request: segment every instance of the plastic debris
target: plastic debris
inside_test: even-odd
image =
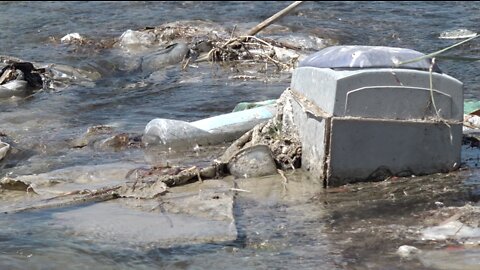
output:
[[[185,58],[189,51],[187,44],[182,42],[180,42],[171,45],[164,49],[153,53],[143,57],[141,67],[143,71],[153,72],[161,69],[166,66],[179,63]]]
[[[242,102],[237,104],[233,110],[233,112],[241,111],[258,107],[260,107],[268,105],[273,105],[275,104],[277,100],[276,99],[272,99],[270,100],[263,101],[257,102]]]
[[[470,114],[476,111],[480,110],[480,101],[471,99],[466,99],[464,102],[464,114]]]
[[[122,34],[120,38],[120,44],[124,46],[133,45],[151,45],[155,42],[156,38],[155,34],[150,32],[146,32],[134,31],[129,29]]]
[[[441,225],[427,228],[422,231],[422,240],[435,240],[458,239],[456,240],[465,239],[474,239],[480,241],[480,228],[471,227],[459,221],[452,221]]]
[[[81,42],[86,40],[78,33],[71,33],[69,34],[68,34],[63,37],[62,37],[60,41],[63,43],[68,43]]]
[[[39,69],[35,68],[33,64],[29,62],[13,62],[1,68],[0,75],[0,98],[10,97],[15,96],[24,96],[30,94],[34,90],[39,89],[43,87],[43,80],[40,74],[45,72],[45,69],[41,68]]]
[[[206,140],[210,134],[206,131],[193,126],[187,122],[177,120],[165,119],[158,118],[150,121],[146,126],[143,140],[148,144],[165,144],[179,142],[183,141],[183,140],[187,141],[192,138],[201,141]]]
[[[399,247],[396,253],[398,255],[403,258],[410,258],[420,253],[422,251],[415,247],[407,245],[403,245]]]
[[[480,127],[480,116],[474,115],[465,115],[464,118],[464,127],[472,129],[479,129]]]
[[[234,140],[258,124],[272,118],[275,113],[275,105],[269,105],[242,111],[230,113],[208,118],[193,122],[187,122],[175,120],[157,118],[149,122],[145,129],[143,141],[149,144],[176,144],[188,146],[199,144],[214,144]]]
[[[469,30],[467,29],[457,29],[455,30],[445,31],[440,34],[439,38],[442,39],[463,39],[473,37],[477,35],[477,33]]]
[[[10,148],[10,145],[8,143],[2,142],[0,140],[0,161],[5,157],[7,153]]]

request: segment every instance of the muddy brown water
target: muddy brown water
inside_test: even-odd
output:
[[[58,223],[58,218],[78,210],[88,209],[86,220],[105,210],[92,204],[0,216],[0,269],[223,269],[455,269],[477,269],[480,255],[478,244],[465,244],[459,240],[433,241],[421,240],[421,229],[444,222],[467,205],[477,207],[479,195],[478,148],[464,149],[465,169],[457,172],[428,176],[389,179],[381,182],[358,184],[325,190],[310,176],[301,172],[287,173],[288,184],[280,175],[255,179],[232,180],[237,188],[251,192],[236,192],[233,213],[237,235],[234,240],[218,241],[163,246],[160,242],[124,244],[89,237],[63,223]],[[72,142],[82,137],[89,127],[100,125],[112,126],[117,133],[141,134],[147,122],[156,117],[192,121],[231,111],[238,102],[276,99],[289,84],[290,74],[259,74],[260,80],[233,79],[238,74],[231,70],[200,65],[198,69],[182,72],[179,66],[170,66],[155,75],[114,70],[119,58],[114,52],[93,54],[58,42],[65,34],[77,32],[91,39],[116,38],[128,29],[138,29],[174,21],[195,19],[213,22],[227,28],[247,29],[286,6],[287,2],[2,2],[0,12],[2,54],[42,63],[53,63],[98,70],[102,76],[99,81],[76,83],[37,93],[32,98],[0,99],[0,138],[15,148],[0,163],[0,176],[40,174],[73,166],[91,166],[122,162],[141,167],[169,161],[187,165],[206,164],[220,153],[221,149],[205,149],[175,153],[148,151],[142,149],[102,148],[92,144],[81,148],[72,146]],[[280,21],[277,27],[268,34],[286,37],[290,35],[312,35],[328,39],[339,44],[377,45],[405,47],[428,53],[450,45],[455,41],[437,38],[446,30],[465,28],[478,32],[478,2],[308,2]],[[441,69],[465,83],[465,98],[480,99],[478,69],[478,63],[439,59]],[[0,196],[2,206],[27,200],[25,192],[3,191]],[[451,56],[475,56],[479,48],[478,41],[473,41],[450,52]],[[422,257],[402,258],[395,253],[401,245],[411,245],[423,250]],[[464,222],[469,221],[468,213],[462,217]]]

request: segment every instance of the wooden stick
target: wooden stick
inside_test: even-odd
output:
[[[233,30],[232,33],[232,37],[223,44],[220,48],[226,48],[233,43],[237,43],[245,41],[250,38],[254,38],[260,41],[254,36],[262,30],[290,12],[296,7],[305,1],[296,1],[287,7],[259,24],[246,33],[245,35],[237,38],[233,38]],[[194,61],[195,63],[202,62],[210,60],[211,53],[217,49],[213,48],[208,54],[203,56],[199,58]],[[268,44],[268,46],[273,46],[264,41],[261,43]]]
[[[246,35],[249,36],[253,36],[271,24],[290,12],[291,11],[296,7],[304,2],[305,1],[296,1],[290,5],[274,15],[262,22],[250,30]]]

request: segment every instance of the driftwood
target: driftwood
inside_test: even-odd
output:
[[[305,1],[296,1],[290,5],[262,22],[247,32],[246,36],[254,36],[262,30],[270,25],[279,19],[286,15],[298,6],[304,2]]]
[[[227,40],[223,42],[221,41],[211,42],[213,48],[205,55],[195,60],[196,63],[205,61],[216,62],[221,62],[242,61],[245,65],[250,59],[254,62],[266,62],[271,63],[276,66],[278,71],[287,70],[291,69],[294,65],[294,62],[282,62],[277,57],[275,49],[283,48],[297,50],[300,48],[290,48],[292,47],[273,40],[261,39],[255,36],[257,34],[264,29],[293,10],[296,7],[303,3],[303,1],[296,1],[284,9],[249,30],[246,34],[235,37],[232,36]],[[190,60],[189,58],[184,65],[184,69],[188,64]]]
[[[111,200],[119,197],[116,191],[122,187],[120,186],[115,186],[101,189],[96,191],[90,191],[86,190],[69,192],[58,196],[38,201],[33,204],[17,208],[11,210],[1,211],[5,214],[11,214],[30,211],[41,210],[46,209],[66,207],[89,203],[99,202]]]

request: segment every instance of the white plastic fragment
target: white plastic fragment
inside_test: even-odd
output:
[[[2,142],[0,140],[0,160],[1,160],[5,157],[7,153],[10,148],[10,145],[8,143]]]
[[[64,43],[71,43],[77,41],[82,41],[85,39],[78,33],[70,33],[61,38],[61,42]]]
[[[156,37],[154,33],[149,32],[145,32],[135,31],[129,29],[122,34],[120,38],[120,43],[122,46],[135,45],[152,45],[155,41]]]
[[[465,120],[474,128],[480,128],[480,117],[476,115],[468,115],[464,117],[466,118]]]
[[[407,245],[403,245],[399,247],[396,253],[399,256],[403,258],[410,258],[414,255],[421,253],[421,252],[422,251],[415,247]]]
[[[468,239],[477,241],[480,240],[480,228],[471,227],[459,221],[452,221],[438,226],[425,228],[422,232],[422,240],[435,240],[458,239],[456,240],[463,239]]]
[[[296,61],[299,57],[300,56],[296,51],[278,47],[273,47],[275,54],[277,57],[279,61],[283,62]]]
[[[455,30],[445,31],[440,34],[439,38],[442,39],[463,39],[473,37],[477,35],[477,33],[467,29],[457,29]]]

